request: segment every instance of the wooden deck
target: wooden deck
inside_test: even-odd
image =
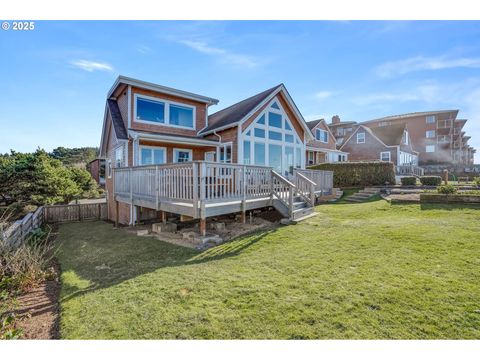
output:
[[[276,172],[270,167],[196,161],[194,162],[122,168],[114,169],[114,196],[116,201],[142,207],[184,215],[199,219],[226,214],[240,212],[245,216],[246,211],[273,205],[285,217],[293,219],[300,211],[300,204],[305,204],[301,208],[312,208],[315,203],[316,194],[333,190],[333,173],[328,171],[295,170],[290,181]]]

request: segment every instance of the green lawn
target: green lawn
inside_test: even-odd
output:
[[[129,235],[103,222],[66,224],[61,226],[59,234],[62,289],[61,294],[61,334],[63,338],[92,338],[107,339],[130,338],[206,338],[229,339],[235,338],[288,339],[393,339],[480,338],[480,209],[455,207],[435,207],[412,205],[390,205],[382,200],[359,204],[335,204],[318,206],[317,211],[321,214],[294,226],[288,226],[236,240],[202,253],[168,244],[155,239]]]

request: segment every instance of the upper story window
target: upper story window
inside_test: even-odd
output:
[[[328,143],[328,135],[329,135],[327,131],[321,129],[317,129],[316,132],[316,139],[322,142],[327,143]]]
[[[445,119],[447,120],[439,120],[437,124],[437,127],[440,128],[451,128],[452,122],[450,119]]]
[[[231,163],[232,161],[232,144],[230,143],[225,143],[227,144],[222,144],[220,147],[220,162],[225,163]]]
[[[195,129],[195,107],[183,104],[174,103],[172,102],[159,100],[151,97],[135,95],[135,118],[137,122],[144,122],[162,124],[170,126],[191,129]]]
[[[409,138],[407,130],[406,132],[405,130],[403,134],[403,138],[402,140],[403,144],[408,145],[409,143]]]
[[[426,145],[426,151],[427,153],[431,153],[435,152],[435,145]]]
[[[176,163],[187,162],[192,161],[192,150],[190,149],[174,149],[173,152],[173,161]]]
[[[435,130],[430,130],[426,131],[426,138],[435,138],[436,134]]]
[[[390,162],[391,160],[391,154],[388,150],[387,152],[381,152],[380,155],[380,159],[381,161]]]
[[[436,119],[436,116],[434,115],[428,115],[430,116],[426,116],[426,123],[429,124],[435,123]]]
[[[123,147],[122,147],[115,149],[115,168],[122,167],[123,165]]]
[[[363,132],[359,133],[357,133],[357,144],[364,143],[365,143],[365,133]]]

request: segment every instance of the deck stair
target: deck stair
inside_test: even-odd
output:
[[[358,203],[363,202],[380,193],[380,189],[378,188],[366,188],[350,196],[345,199],[347,202]]]

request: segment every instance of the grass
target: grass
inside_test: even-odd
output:
[[[75,339],[200,338],[235,339],[239,338],[286,339],[480,339],[480,333],[480,209],[471,207],[423,205],[390,205],[382,200],[359,204],[334,204],[318,206],[317,211],[321,214],[294,226],[288,226],[238,239],[202,253],[168,244],[155,239],[127,234],[103,222],[62,224],[59,234],[62,290],[61,295],[61,334],[63,338]]]

